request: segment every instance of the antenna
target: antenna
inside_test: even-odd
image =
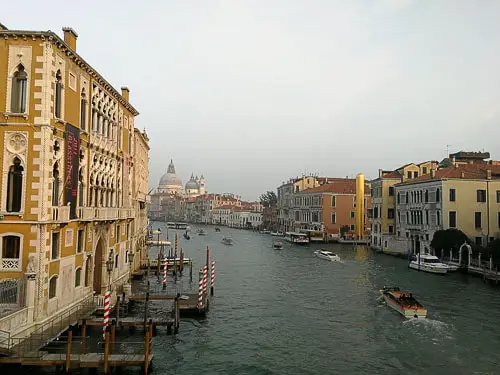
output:
[[[448,158],[449,156],[449,149],[452,145],[447,144],[446,147],[446,156],[444,157]]]

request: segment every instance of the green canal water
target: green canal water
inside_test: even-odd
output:
[[[205,260],[205,246],[210,246],[217,268],[215,296],[206,319],[182,319],[179,335],[158,334],[154,339],[154,372],[158,374],[443,374],[500,374],[500,288],[483,283],[480,279],[458,274],[439,276],[407,270],[405,260],[375,253],[368,249],[337,245],[322,245],[340,254],[345,263],[334,263],[315,258],[312,253],[316,246],[300,247],[286,244],[284,250],[272,250],[273,237],[253,232],[224,228],[217,234],[212,227],[206,227],[207,237],[194,234],[196,227],[192,226],[193,234],[190,241],[184,240],[179,231],[179,242],[189,256],[194,257],[196,270]],[[411,291],[429,310],[428,320],[406,320],[378,301],[378,291],[384,285],[397,285]],[[230,235],[234,240],[234,246],[221,245],[221,237]],[[164,224],[155,223],[154,227],[161,226],[165,233]]]

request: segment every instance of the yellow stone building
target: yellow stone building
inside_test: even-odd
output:
[[[438,167],[438,161],[427,161],[419,164],[411,163],[402,166],[392,171],[388,171],[379,169],[379,177],[372,181],[371,187],[372,201],[372,217],[371,240],[371,246],[375,249],[387,252],[392,252],[391,246],[392,240],[395,236],[396,232],[396,208],[395,185],[430,173],[430,171]]]
[[[131,260],[136,267],[145,253],[146,207],[148,179],[148,137],[134,128],[134,119],[139,113],[129,102],[129,90],[123,87],[120,93],[77,53],[77,33],[70,28],[63,28],[64,38],[51,31],[9,30],[2,26],[0,30],[0,148],[2,155],[0,166],[0,289],[8,289],[16,294],[11,301],[0,300],[0,329],[8,331],[14,336],[26,334],[29,330],[54,316],[60,316],[83,301],[94,300],[100,303],[104,291],[111,285],[114,294],[126,286],[129,279]]]

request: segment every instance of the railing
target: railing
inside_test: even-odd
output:
[[[89,221],[94,220],[96,216],[95,212],[95,208],[91,207],[79,207],[78,211],[78,215],[79,219],[83,220],[87,220]]]
[[[61,207],[53,206],[55,207],[51,207],[51,219],[52,221],[61,222],[68,222],[70,218],[70,207],[68,206],[59,206]]]
[[[1,270],[11,270],[16,271],[20,270],[20,259],[18,258],[2,258],[0,264]]]
[[[27,337],[9,337],[8,341],[8,345],[3,347],[10,350],[17,357],[39,357],[44,354],[39,350],[51,340],[67,329],[72,324],[90,315],[95,309],[93,298],[92,296],[85,299],[69,309],[55,316],[51,319],[38,327]]]
[[[123,208],[101,207],[80,207],[78,211],[79,218],[82,220],[86,220],[90,221],[97,220],[108,220],[125,219],[134,217],[134,210],[130,208]]]

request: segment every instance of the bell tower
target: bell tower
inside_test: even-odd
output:
[[[200,176],[199,183],[199,193],[200,195],[204,195],[205,193],[205,180],[203,174]]]

